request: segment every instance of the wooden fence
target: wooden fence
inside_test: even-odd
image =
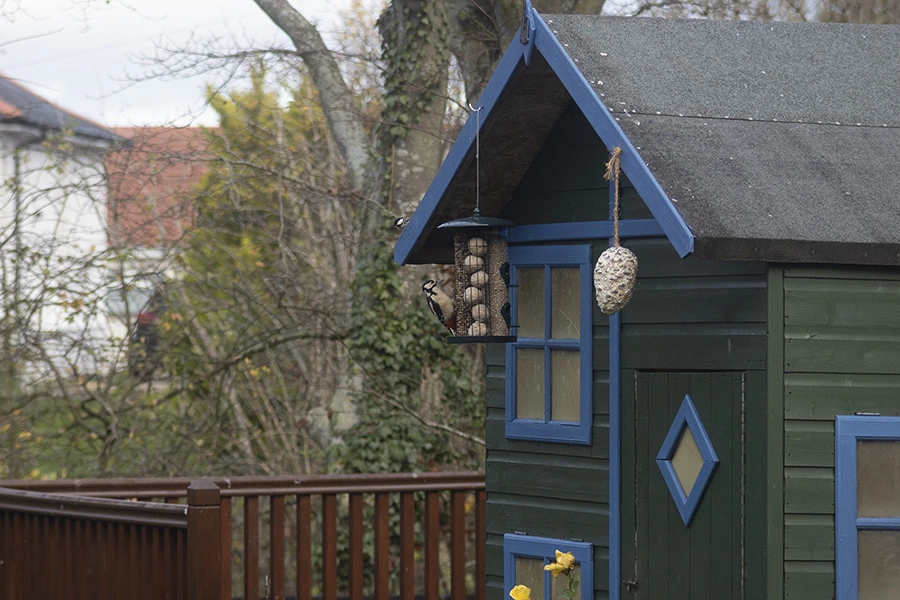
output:
[[[138,600],[164,599],[218,600],[222,597],[219,578],[221,518],[219,489],[211,483],[198,482],[187,487],[187,506],[142,502],[132,502],[0,488],[0,596],[6,600],[28,600],[66,598],[77,600],[100,600],[123,598]]]
[[[15,554],[18,566],[25,560],[48,569],[71,559],[73,582],[84,573],[103,574],[104,583],[91,598],[123,597],[122,593],[103,594],[104,589],[139,590],[127,598],[195,598],[260,600],[363,598],[411,600],[417,596],[432,600],[447,596],[484,598],[485,502],[483,472],[215,478],[193,483],[188,479],[144,479],[29,481],[0,481],[0,498],[0,561]],[[24,534],[20,524],[40,520],[24,500],[7,509],[3,499],[23,494],[49,507],[62,496],[71,515],[59,511],[41,518],[69,519],[54,525],[43,521],[35,526],[34,550],[20,551]],[[131,521],[76,511],[71,501],[102,502],[111,510],[140,507],[142,517]],[[171,594],[140,583],[148,568],[153,573],[182,573]],[[0,589],[19,589],[37,575],[22,576],[0,563]],[[121,554],[142,557],[140,570],[130,569],[113,561]],[[206,529],[190,523],[190,515],[206,509]],[[209,532],[210,503],[218,510],[217,532]],[[102,523],[127,523],[129,535]],[[46,530],[62,526],[63,537],[48,537]],[[61,597],[5,594],[4,599]],[[90,549],[104,549],[97,557],[81,560],[76,555],[97,554]],[[168,520],[167,524],[153,525],[155,520]],[[104,567],[88,561],[106,561]],[[62,548],[48,553],[47,546]]]

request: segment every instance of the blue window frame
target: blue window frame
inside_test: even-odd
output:
[[[560,597],[559,592],[565,588],[566,582],[563,575],[553,578],[549,572],[543,570],[543,566],[556,561],[556,550],[563,552],[571,552],[575,558],[575,564],[580,573],[579,599],[584,600],[591,600],[593,596],[593,546],[589,543],[514,534],[505,534],[504,539],[504,597],[508,599],[510,590],[517,584],[526,585],[532,590],[532,600],[552,600]]]
[[[592,282],[591,249],[589,245],[531,245],[509,247],[512,320],[517,329],[517,341],[507,345],[506,390],[506,438],[582,444],[591,444],[592,394]]]
[[[689,526],[719,462],[714,448],[689,394],[686,395],[657,456],[656,461],[685,526]],[[687,434],[696,454],[690,464],[683,464],[681,473],[676,463],[679,446],[686,443]],[[687,477],[684,482],[682,476]]]
[[[865,600],[894,597],[900,587],[900,417],[858,416],[837,416],[835,427],[835,516],[837,600]]]

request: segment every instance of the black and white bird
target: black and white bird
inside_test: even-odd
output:
[[[449,330],[452,335],[456,335],[455,326],[455,320],[456,316],[453,299],[439,288],[434,280],[428,280],[422,285],[422,290],[429,308],[442,324]]]

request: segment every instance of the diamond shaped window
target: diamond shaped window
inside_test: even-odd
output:
[[[668,488],[685,525],[689,525],[717,466],[718,459],[690,396],[686,395],[665,439],[656,459]]]

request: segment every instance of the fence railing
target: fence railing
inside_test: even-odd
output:
[[[221,519],[218,487],[200,482],[187,488],[187,506],[142,502],[133,502],[0,488],[0,596],[6,600],[29,600],[43,598],[68,598],[74,600],[105,600],[114,598],[192,600],[219,600],[222,596],[218,577]]]
[[[433,600],[447,596],[457,600],[471,595],[480,600],[484,597],[485,501],[483,472],[443,472],[439,473],[211,478],[220,491],[219,554],[224,557],[217,571],[221,600],[241,597],[247,600],[280,600],[290,597],[304,600],[371,597],[380,600],[395,596],[410,600],[418,596]],[[168,479],[96,479],[44,481],[0,481],[0,486],[33,492],[136,501],[162,507],[185,500],[190,478]]]

